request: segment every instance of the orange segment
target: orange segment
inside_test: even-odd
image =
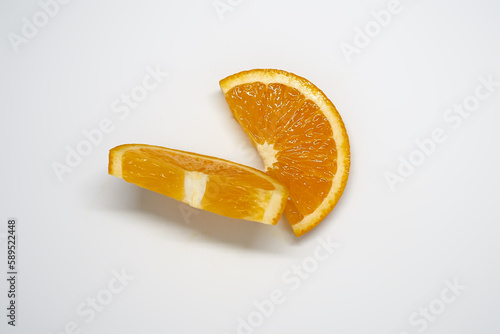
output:
[[[350,151],[348,137],[342,120],[335,107],[322,91],[302,77],[281,70],[257,69],[234,74],[220,81],[220,85],[232,113],[256,147],[264,162],[266,173],[276,178],[290,191],[285,211],[288,219],[296,235],[300,236],[313,228],[333,209],[343,192],[347,181],[350,164]]]
[[[258,170],[222,159],[155,146],[139,144],[129,144],[116,147],[110,150],[109,161],[109,174],[122,178],[126,181],[175,199],[198,208],[229,217],[261,222],[267,224],[276,224],[284,209],[288,194],[286,188],[273,178]]]

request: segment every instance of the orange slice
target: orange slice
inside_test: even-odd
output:
[[[267,69],[257,69],[234,74],[220,81],[220,85],[232,113],[256,147],[263,160],[266,172],[281,182],[290,191],[285,211],[296,236],[304,234],[319,224],[334,207],[342,194],[348,178],[350,163],[350,150],[348,138],[344,124],[334,105],[321,90],[307,80],[294,74],[279,70]]]
[[[222,159],[156,146],[137,144],[128,144],[115,147],[109,151],[109,174],[122,178],[126,181],[186,203],[191,206],[229,217],[254,221],[275,225],[278,221],[284,209],[288,194],[287,190],[275,179],[258,170]]]

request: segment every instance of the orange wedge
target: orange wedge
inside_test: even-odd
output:
[[[128,144],[115,147],[109,151],[109,174],[122,178],[126,181],[175,199],[191,206],[229,217],[254,221],[275,225],[280,218],[284,209],[288,194],[287,190],[275,179],[258,170],[222,159],[156,146],[137,144]]]
[[[285,211],[296,236],[302,235],[318,225],[335,206],[343,192],[348,178],[350,163],[350,150],[348,137],[341,117],[333,104],[320,89],[307,80],[294,74],[279,70],[267,69],[257,69],[234,74],[220,81],[220,85],[232,113],[256,147],[264,162],[266,173],[280,181],[290,191]]]

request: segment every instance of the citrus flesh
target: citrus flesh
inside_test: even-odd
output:
[[[285,212],[296,236],[300,236],[318,225],[335,206],[343,192],[348,178],[350,163],[350,150],[348,138],[344,124],[336,108],[324,93],[306,79],[285,71],[268,69],[256,69],[235,74],[220,81],[220,85],[232,113],[256,147],[263,160],[266,172],[281,182],[289,191]]]
[[[126,181],[175,199],[196,208],[202,209],[228,217],[255,221],[273,225],[277,223],[285,207],[288,191],[275,179],[256,169],[218,158],[156,146],[141,144],[129,144],[116,147],[110,150],[108,172],[112,175],[122,178]]]

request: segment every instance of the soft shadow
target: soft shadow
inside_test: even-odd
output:
[[[277,235],[287,234],[294,238],[292,231],[285,231],[277,226],[272,226],[250,221],[230,218],[194,208],[173,199],[119,180],[113,180],[105,185],[102,196],[106,196],[107,200],[103,201],[93,209],[109,211],[130,212],[153,216],[161,219],[142,220],[140,224],[158,224],[162,226],[157,230],[172,234],[171,227],[181,232],[191,232],[195,238],[200,238],[217,243],[224,243],[231,247],[236,247],[280,254],[283,250],[283,243],[290,244],[292,239],[288,237],[276,239]],[[163,228],[165,223],[169,225],[168,230]]]

